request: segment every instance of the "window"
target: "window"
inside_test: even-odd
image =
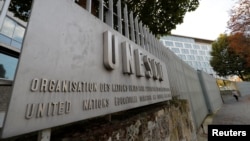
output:
[[[179,55],[178,55],[182,60],[186,60],[186,56],[181,54]]]
[[[170,47],[174,46],[173,42],[171,41],[165,41],[165,45],[167,46],[171,46]]]
[[[10,46],[12,46],[20,49],[22,44],[23,39],[25,30],[22,26],[19,25],[15,22],[7,17],[6,17],[4,21],[3,25],[0,31],[0,42]]]
[[[199,55],[205,55],[205,51],[201,50],[199,51]]]
[[[199,61],[204,61],[204,58],[201,56],[196,56],[196,60]]]
[[[187,59],[190,60],[195,60],[195,57],[191,55],[187,55]]]
[[[198,55],[197,50],[190,50],[190,54],[195,55],[197,55],[197,53]]]
[[[179,48],[171,48],[171,50],[175,53],[180,53],[180,52]]]
[[[200,46],[196,44],[194,44],[193,47],[195,49],[200,49]]]
[[[203,50],[207,50],[207,46],[203,45],[201,45],[201,47]]]
[[[13,80],[14,78],[15,73],[18,61],[18,59],[4,54],[0,53],[0,78],[4,79]]]
[[[185,48],[192,48],[191,44],[188,44],[186,43],[184,44]]]
[[[10,18],[5,18],[2,28],[0,32],[1,33],[11,38],[12,38],[15,28],[15,22],[9,19]]]
[[[178,47],[183,47],[183,44],[178,42],[175,42],[175,46]]]
[[[189,54],[189,50],[187,49],[181,49],[181,52],[184,54]]]

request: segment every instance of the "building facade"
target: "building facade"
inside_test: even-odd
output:
[[[5,80],[13,80],[18,62],[18,60],[21,49],[25,31],[26,24],[28,23],[14,17],[14,14],[9,11],[8,10],[8,6],[9,0],[5,0],[7,1],[0,1],[1,19],[2,19],[0,23],[0,74],[0,79]]]
[[[207,73],[216,77],[216,74],[210,64],[211,55],[210,54],[212,47],[211,45],[213,41],[212,40],[208,40],[195,38],[182,36],[176,35],[169,35],[161,38],[160,40],[163,44],[165,46],[171,50],[173,52],[180,58],[192,67],[197,70],[201,70]]]

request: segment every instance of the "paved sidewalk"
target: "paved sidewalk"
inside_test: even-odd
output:
[[[250,95],[248,95],[243,97],[239,97],[239,101],[235,101],[237,100],[231,95],[226,95],[224,96],[223,97],[224,103],[220,109],[213,115],[208,115],[204,121],[203,125],[204,127],[203,129],[201,128],[198,135],[197,136],[198,141],[207,141],[207,125],[211,124],[230,125],[236,125],[242,124],[246,125],[246,124],[250,125]]]
[[[225,125],[232,124],[230,125],[241,124],[249,124],[250,126],[250,95],[246,95],[248,96],[240,97],[238,103],[235,98],[232,96],[224,96],[224,103],[220,110],[214,115],[212,124],[221,124]]]

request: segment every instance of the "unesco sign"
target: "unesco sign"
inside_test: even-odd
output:
[[[11,97],[2,132],[2,138],[10,137],[66,124],[86,119],[160,102],[171,99],[170,87],[165,63],[122,35],[115,31],[80,7],[67,0],[56,0],[54,1],[44,0],[33,1],[33,6],[31,15],[27,29],[15,78]]]

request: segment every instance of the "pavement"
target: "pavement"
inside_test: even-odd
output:
[[[224,102],[221,108],[214,114],[208,115],[204,120],[202,129],[201,127],[197,135],[197,140],[200,141],[207,141],[207,133],[208,125],[212,124],[227,125],[246,125],[246,124],[250,125],[250,95],[239,97],[239,101],[235,101],[237,100],[231,95],[226,95],[222,96]]]

